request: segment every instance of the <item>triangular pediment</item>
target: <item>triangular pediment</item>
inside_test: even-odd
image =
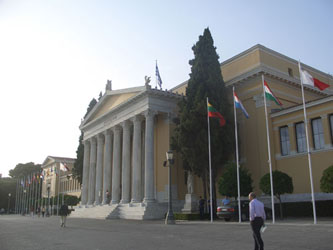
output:
[[[48,156],[44,161],[42,165],[42,168],[46,166],[55,162],[55,159],[50,156]]]
[[[88,123],[101,117],[120,105],[128,101],[137,95],[141,93],[146,90],[146,89],[145,85],[144,87],[139,87],[117,90],[111,91],[107,91],[103,96],[101,99],[90,112],[82,123],[81,126],[82,126]]]

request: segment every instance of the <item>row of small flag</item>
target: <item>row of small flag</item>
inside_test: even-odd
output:
[[[299,63],[300,73],[301,83],[307,85],[320,89],[321,91],[329,87],[329,85],[325,83],[324,83],[317,79],[312,77],[306,70],[301,69],[301,67]],[[220,126],[224,126],[226,122],[223,116],[208,102],[207,106],[208,112],[208,116],[210,117],[214,117],[219,118],[220,122]],[[278,98],[274,95],[272,91],[268,85],[266,81],[264,81],[264,89],[266,98],[270,100],[275,102],[277,105],[282,106],[282,104]],[[233,93],[235,107],[242,110],[242,111],[246,118],[249,118],[249,115],[242,103],[238,97],[235,91]]]
[[[58,174],[58,172],[56,167],[50,167],[52,168],[45,170],[41,170],[41,171],[36,173],[32,173],[32,174],[22,178],[20,182],[20,183],[22,187],[27,186],[28,186],[34,182],[40,182],[41,179],[44,179],[45,176],[49,176],[50,174],[50,172],[55,172],[57,176]],[[66,163],[60,163],[60,170],[65,172],[69,171],[69,169]]]

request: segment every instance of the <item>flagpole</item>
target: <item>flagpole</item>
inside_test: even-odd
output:
[[[210,184],[210,208],[211,220],[211,224],[213,221],[213,208],[212,191],[212,178],[211,161],[211,153],[210,130],[209,113],[208,111],[207,113],[208,131],[208,140],[209,158],[209,166]],[[208,110],[208,96],[207,98],[207,112]]]
[[[237,173],[237,180],[238,198],[238,205],[239,219],[239,223],[241,223],[241,206],[240,201],[241,203],[240,196],[240,188],[239,171],[239,160],[238,143],[238,139],[237,122],[236,110],[235,97],[235,88],[233,85],[233,90],[234,108],[234,114],[235,130],[236,154]]]
[[[59,165],[58,180],[58,191],[57,206],[57,216],[59,216],[59,205],[60,191],[60,167]]]
[[[273,183],[272,168],[271,159],[270,142],[269,129],[268,124],[267,105],[266,100],[266,96],[264,82],[264,76],[262,73],[262,82],[264,98],[264,107],[265,111],[266,127],[267,138],[268,152],[268,159],[270,174],[271,193],[272,214],[272,222],[274,225],[275,221],[275,213],[274,200]]]
[[[303,105],[304,119],[304,124],[306,136],[307,149],[308,161],[309,170],[311,189],[311,195],[312,199],[313,211],[314,224],[317,224],[316,212],[315,201],[313,184],[312,167],[311,156],[309,143],[308,130],[308,123],[306,111],[305,101],[303,84],[301,74],[301,69],[300,60],[299,63],[299,70],[301,86],[302,96]]]

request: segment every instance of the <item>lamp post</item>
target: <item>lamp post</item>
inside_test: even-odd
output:
[[[8,205],[7,214],[9,214],[10,204],[11,193],[8,193]]]
[[[169,193],[168,210],[167,215],[165,220],[165,224],[175,224],[173,211],[172,208],[172,201],[171,184],[171,167],[174,163],[174,158],[173,151],[169,150],[166,154],[167,162],[168,162],[169,172]]]
[[[50,184],[49,182],[47,187],[48,195],[48,205],[46,214],[47,218],[50,214],[49,214],[50,200]]]
[[[25,209],[26,205],[26,189],[24,189],[23,193],[24,191],[23,199],[22,214],[23,215],[25,215],[26,211],[26,207]]]

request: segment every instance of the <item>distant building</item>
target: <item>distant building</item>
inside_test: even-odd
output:
[[[174,127],[171,119],[177,115],[177,103],[186,93],[187,81],[168,91],[156,89],[147,84],[141,87],[116,90],[107,89],[104,95],[83,121],[80,128],[84,134],[84,160],[82,198],[81,207],[90,208],[86,215],[93,213],[95,205],[112,204],[107,209],[95,211],[101,216],[108,217],[143,219],[164,217],[168,195],[168,170],[163,165],[165,153],[169,150]],[[307,157],[304,144],[304,130],[301,91],[297,61],[261,45],[257,45],[227,60],[221,64],[222,75],[229,91],[230,102],[232,103],[232,87],[235,86],[238,95],[250,116],[247,120],[241,112],[237,114],[240,142],[240,162],[252,174],[255,190],[259,192],[260,177],[269,172],[265,117],[261,76],[264,75],[267,82],[274,93],[283,103],[282,108],[272,102],[268,102],[269,130],[273,170],[281,170],[293,178],[294,194],[284,196],[285,201],[310,200],[310,183]],[[332,87],[322,92],[310,87],[305,87],[305,94],[309,127],[315,197],[321,199],[333,199],[332,195],[321,193],[319,183],[324,169],[332,165],[333,141],[333,100],[332,93],[333,79],[330,75],[303,64],[303,69]],[[172,171],[172,193],[176,211],[184,206],[186,193],[192,189],[197,197],[203,194],[203,185],[201,179],[194,177],[191,189],[187,189],[185,174],[181,161],[178,156]],[[110,199],[107,199],[106,191],[110,192]]]
[[[49,189],[49,194],[51,198],[59,194],[72,195],[79,197],[81,194],[81,189],[80,184],[77,180],[73,178],[72,171],[73,166],[76,159],[70,158],[60,157],[48,156],[44,161],[41,167],[44,175],[43,183],[42,188],[42,197],[48,197],[48,187]]]

